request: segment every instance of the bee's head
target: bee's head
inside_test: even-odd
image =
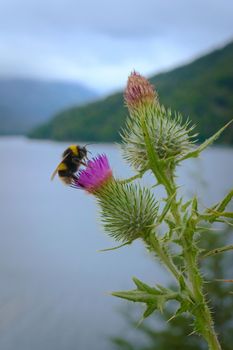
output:
[[[87,158],[87,152],[88,152],[85,146],[84,147],[80,147],[79,150],[79,155],[80,159]]]
[[[73,163],[77,164],[78,165],[82,164],[86,166],[85,159],[89,159],[87,157],[87,152],[88,152],[85,146],[83,147],[77,146],[78,154],[79,155],[73,155],[72,159]]]

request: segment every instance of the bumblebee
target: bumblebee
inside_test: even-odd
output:
[[[82,165],[86,166],[85,159],[89,159],[87,157],[87,152],[86,146],[82,147],[78,145],[71,145],[63,152],[62,156],[62,160],[58,165],[51,177],[52,181],[57,173],[59,177],[65,184],[70,185],[74,181],[76,177],[75,174],[78,170],[81,165]]]

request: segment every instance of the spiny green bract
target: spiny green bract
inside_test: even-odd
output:
[[[157,217],[158,207],[153,195],[148,189],[132,184],[123,184],[117,181],[113,181],[106,185],[98,196],[98,201],[101,208],[101,220],[105,229],[115,240],[125,242],[130,242],[136,239],[145,237],[150,231]]]
[[[168,110],[158,104],[148,109],[141,110],[137,115],[131,115],[127,120],[125,129],[123,129],[122,136],[123,143],[121,146],[123,152],[123,156],[129,164],[137,170],[143,170],[149,168],[147,151],[144,139],[142,123],[145,119],[151,142],[160,160],[173,159],[177,161],[192,149],[193,143],[192,138],[197,135],[190,136],[190,132],[195,128],[190,126],[188,121],[182,125],[182,118],[180,114],[174,113],[174,116],[169,108]]]

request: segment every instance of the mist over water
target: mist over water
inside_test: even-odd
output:
[[[51,184],[50,176],[60,159],[60,155],[68,144],[62,143],[33,141],[22,138],[0,137],[0,157],[1,161],[0,186],[0,349],[6,350],[74,350],[108,350],[112,347],[107,337],[118,334],[125,326],[121,315],[116,311],[125,303],[108,295],[108,291],[132,288],[131,276],[135,276],[149,283],[162,283],[168,281],[169,275],[148,256],[140,242],[136,242],[131,246],[110,252],[100,253],[96,251],[116,244],[104,234],[98,221],[97,207],[93,197],[79,190],[74,190],[63,185],[57,178]],[[209,205],[220,199],[232,185],[233,157],[233,148],[214,147],[204,152],[200,160],[187,161],[178,170],[178,181],[182,192],[187,196],[196,193],[202,198],[203,207]],[[127,177],[133,174],[122,160],[119,151],[115,145],[98,145],[88,146],[93,154],[106,153],[115,174],[120,177]],[[148,174],[143,181],[146,185],[153,184],[152,178]],[[162,194],[162,190],[158,188],[154,191]]]

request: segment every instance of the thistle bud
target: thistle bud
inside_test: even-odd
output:
[[[134,71],[135,72],[132,72],[128,79],[127,86],[125,90],[124,97],[125,102],[130,112],[132,112],[136,110],[141,108],[143,106],[149,106],[157,103],[157,95],[155,91],[153,86],[149,83],[150,82],[138,73]]]
[[[123,152],[123,156],[135,169],[140,171],[149,168],[149,163],[147,151],[147,147],[145,143],[145,124],[147,129],[147,133],[152,146],[157,154],[158,159],[165,161],[168,159],[176,163],[192,148],[193,144],[192,138],[196,135],[190,136],[190,132],[194,128],[189,126],[189,121],[183,124],[181,115],[176,113],[173,114],[170,109],[166,109],[158,103],[157,96],[152,85],[149,82],[149,81],[134,71],[129,77],[125,93],[125,101],[130,111],[130,115],[126,122],[126,127],[121,134],[123,141],[122,148]]]
[[[123,184],[116,181],[113,177],[112,172],[107,159],[106,155],[102,155],[89,162],[86,168],[78,173],[77,178],[73,183],[73,187],[81,188],[95,195],[101,208],[101,220],[106,231],[116,240],[124,242],[132,241],[138,238],[145,238],[151,230],[157,216],[158,206],[151,192],[147,189],[143,189],[138,186],[131,184]]]

